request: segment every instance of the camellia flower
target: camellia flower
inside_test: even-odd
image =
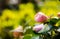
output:
[[[42,12],[38,12],[35,16],[35,21],[38,22],[43,22],[47,21],[47,19],[48,17],[44,14]]]
[[[19,25],[16,29],[15,29],[10,32],[23,32],[23,27]]]
[[[58,12],[57,16],[60,18],[60,12]]]
[[[15,29],[10,32],[13,32],[13,35],[16,39],[19,35],[20,37],[23,36],[23,27],[19,25],[16,29]]]
[[[43,29],[44,27],[44,25],[42,24],[37,24],[39,25],[35,25],[33,28],[34,31],[37,32]]]
[[[50,30],[52,26],[47,24],[39,24],[37,26],[36,24],[33,28],[33,32],[34,31],[38,33],[41,33],[46,32]]]

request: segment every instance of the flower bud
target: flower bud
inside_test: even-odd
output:
[[[53,27],[51,25],[47,24],[40,24],[38,25],[37,25],[34,27],[33,28],[34,31],[38,33],[43,33],[48,31]]]
[[[47,20],[47,16],[41,12],[38,12],[35,16],[35,21],[38,22],[46,22]]]
[[[60,18],[60,12],[58,12],[57,16]]]
[[[44,25],[42,24],[38,24],[40,25],[35,25],[33,28],[34,31],[37,32],[38,32],[44,28]]]

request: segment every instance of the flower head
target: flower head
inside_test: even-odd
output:
[[[41,12],[38,12],[35,16],[35,21],[38,22],[43,22],[47,21],[47,16]]]
[[[60,12],[58,12],[57,16],[60,18]]]
[[[23,32],[23,27],[19,25],[16,29],[15,29],[10,32]]]
[[[40,24],[35,26],[34,25],[33,30],[38,33],[43,33],[48,31],[53,27],[51,25],[45,24]]]
[[[44,28],[44,25],[42,24],[37,24],[39,25],[35,25],[33,28],[34,31],[37,32],[38,32]]]

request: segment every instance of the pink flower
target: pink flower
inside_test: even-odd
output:
[[[39,25],[35,25],[33,28],[33,32],[34,31],[37,33],[41,33],[49,31],[52,27],[52,25],[48,24],[37,24]]]
[[[45,22],[47,20],[47,16],[41,12],[38,12],[35,16],[35,21],[38,22]]]
[[[57,16],[60,18],[60,12],[58,12]]]
[[[44,28],[44,25],[42,24],[38,24],[40,25],[36,25],[33,27],[33,31],[38,32]]]

